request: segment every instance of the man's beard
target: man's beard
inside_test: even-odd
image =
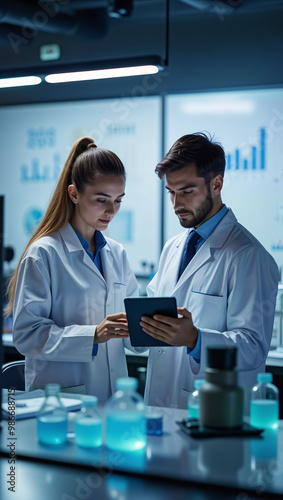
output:
[[[213,201],[210,190],[208,187],[207,195],[205,199],[201,205],[195,210],[195,214],[191,211],[190,210],[186,211],[186,210],[174,212],[177,214],[185,213],[192,217],[185,219],[179,219],[182,226],[186,228],[195,227],[199,225],[205,220],[207,216],[211,211],[213,207]]]

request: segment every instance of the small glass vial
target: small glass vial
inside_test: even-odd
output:
[[[59,384],[47,384],[45,387],[45,400],[37,415],[37,425],[38,441],[46,445],[59,445],[64,444],[67,440],[68,417],[68,413],[66,409],[63,405],[60,399],[60,390],[61,388]]]
[[[81,397],[82,401],[82,405],[81,409],[77,415],[75,423],[75,440],[76,444],[82,447],[98,447],[102,445],[102,420],[97,408],[98,399],[94,396],[86,396]]]
[[[142,450],[146,445],[146,428],[145,405],[142,396],[137,392],[138,380],[132,377],[123,377],[116,380],[116,391],[107,402],[105,407],[106,419],[106,444],[108,448],[121,451],[135,451]]]
[[[194,384],[194,391],[189,395],[188,400],[188,417],[191,418],[198,419],[199,417],[199,389],[204,382],[205,384],[205,379],[195,379]]]
[[[273,378],[272,373],[257,373],[257,385],[254,386],[251,391],[250,408],[250,424],[256,428],[269,429],[274,429],[278,428],[279,422],[279,392],[276,386],[272,384]]]
[[[156,407],[147,407],[146,412],[146,413],[147,435],[162,435],[163,433],[163,416],[161,411]]]

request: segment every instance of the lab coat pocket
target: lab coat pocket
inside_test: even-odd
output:
[[[221,326],[222,309],[224,301],[223,296],[217,296],[211,295],[204,293],[192,291],[190,295],[189,308],[192,312],[192,318],[194,323],[196,327],[201,328],[216,330],[220,330],[222,325]]]
[[[116,282],[113,284],[114,302],[114,311],[118,313],[119,312],[125,312],[124,300],[126,296],[126,285],[120,282]]]

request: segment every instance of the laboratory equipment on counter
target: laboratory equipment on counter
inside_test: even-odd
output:
[[[244,404],[244,392],[237,382],[238,373],[235,368],[236,366],[237,347],[209,346],[207,349],[207,366],[205,372],[205,378],[206,382],[200,387],[200,401],[199,420],[201,425],[213,428],[235,428],[239,427],[243,424]]]
[[[68,414],[67,410],[62,403],[60,399],[60,390],[61,388],[59,384],[47,384],[45,387],[45,399],[42,406],[39,410],[37,416],[37,430],[39,443],[40,442],[47,445],[59,445],[64,444],[67,440]]]
[[[272,384],[273,378],[272,373],[259,373],[257,376],[257,385],[254,386],[251,391],[250,410],[250,423],[253,427],[268,429],[275,429],[278,427],[279,419],[279,392],[276,386]]]
[[[106,425],[106,443],[107,447],[115,450],[126,451],[135,451],[143,449],[146,445],[146,428],[145,405],[142,396],[137,392],[138,380],[132,377],[123,377],[116,380],[116,387],[117,391],[112,395],[105,405]]]
[[[85,395],[81,396],[82,402],[82,406],[79,412],[76,417],[75,426],[75,440],[77,445],[84,447],[98,447],[102,445],[102,419],[97,408],[98,400],[96,396]]]

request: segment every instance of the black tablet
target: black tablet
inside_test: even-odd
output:
[[[128,298],[124,299],[125,306],[128,322],[130,339],[132,346],[137,347],[165,346],[169,348],[170,345],[162,341],[156,339],[145,333],[140,325],[141,317],[144,316],[152,317],[156,314],[159,314],[171,317],[177,317],[177,306],[175,297],[142,297],[138,298]]]

